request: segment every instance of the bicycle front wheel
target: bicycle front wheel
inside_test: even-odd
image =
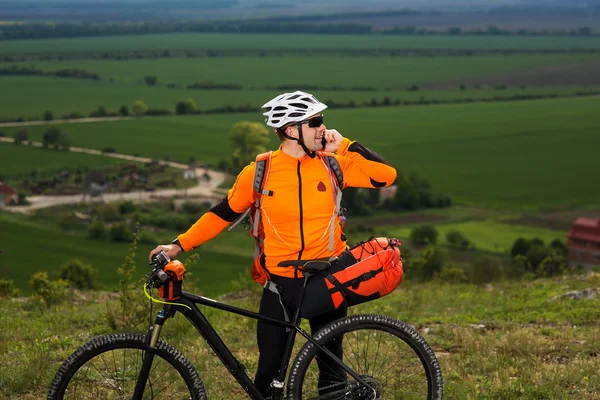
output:
[[[441,371],[437,360],[431,348],[415,329],[402,322],[383,315],[353,315],[333,322],[317,333],[314,337],[319,344],[326,345],[334,340],[342,341],[343,353],[343,362],[354,371],[369,387],[365,386],[345,372],[326,355],[318,350],[314,344],[307,342],[297,356],[289,376],[287,396],[289,400],[310,399],[359,399],[363,400],[390,399],[441,400],[443,395],[443,384]]]
[[[146,335],[131,333],[120,333],[95,337],[76,351],[62,364],[53,381],[49,390],[47,400],[91,399],[116,400],[132,399],[138,376],[146,350]],[[159,340],[142,399],[168,399],[203,400],[207,398],[199,375],[191,363],[174,348]]]

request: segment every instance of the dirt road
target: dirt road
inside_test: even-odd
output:
[[[203,197],[212,202],[223,197],[223,194],[215,194],[215,189],[224,181],[226,174],[222,172],[201,168],[196,169],[196,176],[203,177],[206,172],[211,179],[207,180],[200,178],[198,185],[187,189],[163,189],[150,192],[146,191],[142,191],[115,193],[106,193],[102,196],[104,201],[116,201],[129,200],[137,202],[150,201],[178,196],[195,197]],[[27,206],[16,206],[3,208],[4,210],[13,212],[28,213],[33,210],[60,205],[69,204],[75,204],[85,201],[101,201],[101,198],[89,198],[89,196],[84,197],[82,193],[75,195],[43,195],[26,197],[31,204]],[[152,158],[138,157],[115,153],[102,153],[100,150],[71,147],[70,151],[115,158],[146,163],[152,161]],[[167,161],[158,161],[160,164],[179,169],[184,170],[189,167],[185,164],[178,163]],[[0,142],[13,142],[13,138],[8,138],[0,137]],[[32,146],[42,147],[42,143],[38,142],[32,142]]]

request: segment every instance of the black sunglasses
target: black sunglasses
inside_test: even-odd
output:
[[[301,122],[302,124],[307,123],[310,128],[316,128],[320,127],[323,123],[324,119],[324,117],[322,114],[318,116],[316,116],[307,120],[305,120]]]

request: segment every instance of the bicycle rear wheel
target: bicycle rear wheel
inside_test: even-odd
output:
[[[343,340],[343,362],[358,374],[370,387],[366,387],[345,372],[340,374],[339,370],[325,354],[320,352],[310,341],[306,343],[297,356],[289,376],[287,398],[296,400],[305,399],[359,399],[363,400],[388,399],[441,400],[443,395],[442,374],[437,360],[432,350],[416,330],[402,322],[383,315],[353,315],[348,317],[335,321],[318,332],[314,337],[319,344],[323,345],[332,340]]]
[[[48,400],[76,399],[131,400],[132,398],[146,348],[146,336],[141,334],[120,333],[95,337],[77,350],[62,364],[53,381],[48,393]],[[159,341],[143,396],[143,399],[171,399],[202,400],[207,398],[199,375],[191,363],[174,348],[164,342]]]

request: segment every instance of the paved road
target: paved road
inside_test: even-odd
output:
[[[207,181],[201,178],[197,186],[185,189],[163,189],[150,192],[146,191],[142,191],[115,193],[105,193],[103,196],[104,201],[114,201],[129,200],[137,202],[150,201],[159,199],[170,198],[174,196],[183,197],[203,197],[210,201],[214,201],[223,197],[223,194],[215,194],[215,189],[224,181],[226,174],[222,172],[201,168],[196,169],[196,175],[202,177],[206,172],[211,178]],[[85,201],[102,201],[98,198],[90,199],[88,195],[85,199],[81,193],[76,195],[50,195],[30,196],[26,198],[31,204],[27,206],[16,206],[3,208],[4,210],[14,212],[27,213],[33,210],[59,205],[70,204],[75,204]],[[103,153],[99,150],[71,147],[70,151],[96,155],[146,163],[152,161],[152,158],[138,157],[115,153]],[[188,166],[184,164],[166,161],[157,161],[160,163],[175,168],[183,170],[188,169]],[[0,137],[0,142],[13,142],[13,138],[8,138]],[[32,146],[42,147],[42,143],[38,142],[32,142]]]

